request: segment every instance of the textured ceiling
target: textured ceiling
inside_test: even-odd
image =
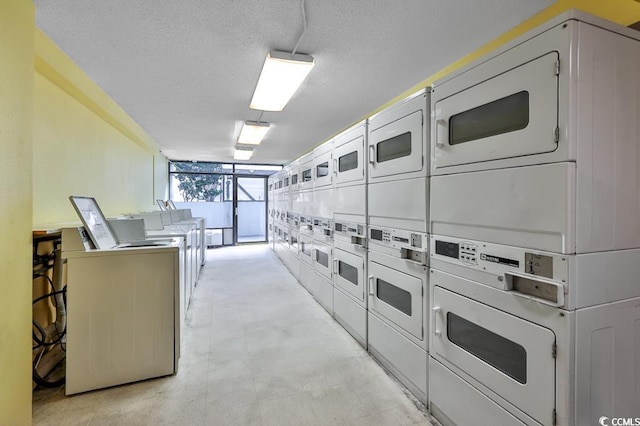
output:
[[[272,50],[292,51],[303,31],[301,0],[36,0],[36,25],[44,32],[158,142],[163,153],[172,160],[232,161],[233,147],[243,120],[257,120],[261,113],[248,108],[266,53]],[[451,63],[478,48],[554,2],[550,0],[307,0],[305,4],[308,26],[297,52],[313,55],[317,64],[283,112],[264,112],[262,120],[272,123],[272,128],[249,162],[281,164],[294,159]]]

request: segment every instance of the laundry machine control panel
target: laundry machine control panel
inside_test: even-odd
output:
[[[446,265],[455,265],[470,269],[467,278],[478,279],[479,275],[475,275],[470,271],[482,271],[482,283],[497,288],[527,294],[531,297],[560,306],[564,299],[564,295],[568,290],[570,256],[555,253],[534,251],[529,249],[436,235],[431,235],[430,240],[431,248],[430,253],[431,265],[445,271],[465,275],[459,268],[455,271]]]
[[[336,238],[343,240],[366,249],[367,246],[367,236],[366,227],[364,224],[360,224],[347,222],[334,222],[333,226],[335,239]]]
[[[370,226],[369,234],[370,240],[370,247],[375,249],[380,248],[388,254],[397,255],[399,258],[414,261],[424,265],[428,265],[428,259],[429,243],[428,234],[392,228],[382,228]]]

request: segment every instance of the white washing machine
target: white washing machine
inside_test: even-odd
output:
[[[84,228],[63,228],[62,233],[62,256],[67,262],[67,310],[66,381],[65,392],[68,395],[177,373],[180,352],[181,326],[180,304],[181,251],[181,242],[177,239],[165,246],[101,249],[91,249]]]
[[[425,89],[377,114],[369,119],[368,132],[368,224],[377,226],[423,232],[427,232],[428,225],[429,175],[429,145],[427,136],[429,125],[429,89]]]
[[[431,410],[443,424],[506,424],[567,425],[598,424],[600,417],[638,417],[640,376],[628,373],[636,370],[640,340],[636,325],[640,323],[640,288],[637,284],[637,266],[640,261],[640,249],[590,254],[569,255],[531,250],[471,240],[431,235],[431,270],[430,277],[432,308],[429,374]]]
[[[485,57],[434,83],[431,100],[433,113],[430,233],[453,236],[567,254],[640,248],[640,205],[637,201],[637,189],[640,185],[640,132],[636,129],[640,112],[640,55],[640,36],[638,32],[577,11],[571,11],[556,17]]]
[[[362,346],[367,347],[367,225],[354,223],[335,221],[334,226],[333,275],[333,316]]]
[[[167,230],[162,225],[159,215],[155,214],[144,214],[143,217],[135,218],[131,218],[127,217],[108,220],[110,226],[119,242],[138,241],[145,239],[172,238],[180,239],[182,250],[181,258],[182,262],[180,288],[180,315],[181,319],[185,319],[193,291],[195,287],[196,270],[199,266],[197,262],[195,239],[196,239],[194,227],[189,226],[185,226],[180,229],[170,226],[173,229]]]
[[[428,309],[429,305],[428,280],[428,251],[429,243],[427,234],[407,231],[369,226],[368,277],[368,347],[371,354],[375,357],[419,399],[427,405]]]

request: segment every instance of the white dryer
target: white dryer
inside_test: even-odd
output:
[[[368,278],[368,350],[421,401],[427,405],[427,365],[428,333],[428,241],[427,234],[369,226]]]
[[[367,220],[367,195],[366,174],[367,170],[366,155],[366,133],[367,129],[366,122],[363,122],[337,136],[334,141],[333,158],[334,185],[332,202],[333,210],[333,218],[338,221],[342,221],[365,224]]]
[[[640,289],[637,285],[637,265],[640,261],[640,249],[589,254],[568,255],[533,250],[445,236],[431,236],[431,267],[430,280],[432,307],[429,379],[431,410],[444,424],[486,424],[569,425],[598,424],[600,417],[638,417],[640,376],[631,374],[637,361],[640,337],[636,330],[640,320]],[[460,409],[461,400],[466,408]]]
[[[333,274],[333,294],[334,318],[362,345],[367,349],[367,234],[366,225],[362,224],[336,221],[334,227]]]
[[[567,254],[640,248],[640,205],[637,201],[637,189],[640,185],[640,133],[637,126],[640,109],[640,33],[577,11],[571,11],[556,17],[481,59],[434,83],[431,96],[433,114],[430,233],[455,236],[496,243]]]
[[[310,291],[321,305],[331,314],[333,314],[333,252],[334,248],[333,233],[333,221],[325,218],[314,218],[313,233],[313,241],[312,262],[314,273],[312,284]]]
[[[425,89],[377,114],[369,119],[368,132],[368,224],[377,226],[426,232],[428,227],[429,169],[428,117],[430,90]]]
[[[311,293],[314,285],[315,276],[313,264],[314,248],[313,228],[312,219],[303,216],[301,219],[301,225],[299,229],[298,240],[299,273],[299,283]]]

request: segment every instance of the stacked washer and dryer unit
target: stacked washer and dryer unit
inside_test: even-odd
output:
[[[367,157],[366,152],[367,122],[362,122],[334,138],[332,163],[334,180],[333,201],[334,212],[333,233],[334,240],[333,263],[333,316],[362,346],[367,347],[367,228],[366,224],[367,198]]]
[[[428,304],[428,229],[429,149],[427,134],[429,126],[429,90],[424,90],[368,119],[368,223],[369,229],[368,272],[368,350],[424,403],[427,403]]]
[[[558,17],[433,85],[432,167],[430,225],[432,324],[429,371],[429,396],[431,412],[444,424],[467,424],[587,425],[614,418],[640,418],[640,210],[640,37],[637,32],[575,11]]]
[[[426,89],[368,119],[298,160],[299,188],[291,203],[292,214],[299,216],[299,280],[334,317],[446,425],[498,424],[555,425],[596,424],[601,417],[640,418],[640,286],[637,279],[640,253],[640,36],[633,31],[573,10],[559,16],[479,60],[435,83],[431,91]],[[290,169],[286,168],[270,180],[275,186]]]

